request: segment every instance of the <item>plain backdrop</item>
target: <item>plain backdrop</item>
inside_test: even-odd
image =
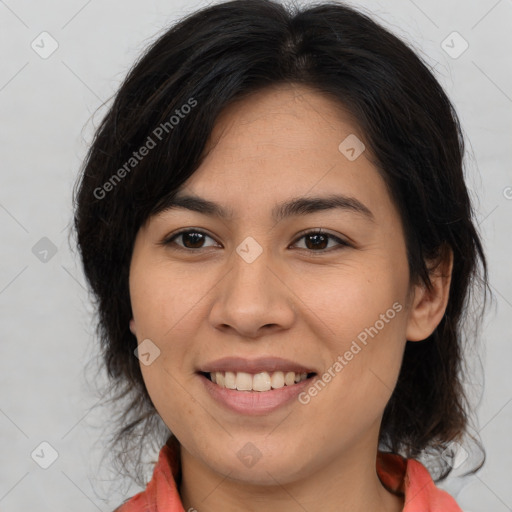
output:
[[[69,247],[68,236],[72,213],[71,193],[82,158],[105,109],[96,110],[111,97],[137,56],[164,29],[181,16],[207,4],[200,1],[43,0],[36,2],[0,1],[0,149],[0,216],[1,236],[0,283],[0,511],[7,512],[32,510],[40,512],[69,511],[78,512],[109,511],[140,489],[133,486],[117,492],[109,490],[109,464],[100,463],[105,437],[102,428],[109,423],[108,410],[97,412],[97,396],[86,377],[85,366],[98,355],[91,305],[77,256]],[[364,1],[354,4],[374,14],[375,18],[410,43],[428,62],[457,108],[468,142],[467,177],[490,265],[490,280],[495,299],[484,319],[481,350],[470,357],[475,370],[470,382],[477,407],[477,430],[487,450],[487,463],[474,477],[452,478],[443,484],[456,498],[465,512],[512,511],[511,460],[512,395],[511,362],[512,272],[511,268],[512,162],[512,0]]]

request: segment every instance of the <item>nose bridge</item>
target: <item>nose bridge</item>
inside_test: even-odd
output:
[[[262,245],[253,236],[248,236],[237,246],[233,254],[230,262],[233,266],[231,284],[237,289],[232,291],[250,296],[252,295],[254,300],[260,300],[255,296],[269,293],[273,287],[270,277],[271,273],[269,269],[272,265],[271,251]]]
[[[285,287],[275,275],[276,271],[270,270],[275,267],[271,250],[261,245],[252,237],[246,237],[235,249],[230,258],[231,269],[215,300],[211,313],[210,321],[217,325],[228,325],[242,334],[249,337],[256,336],[260,327],[271,325],[284,327],[289,325],[293,320],[293,310]]]

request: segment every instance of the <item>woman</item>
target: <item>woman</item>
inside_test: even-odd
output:
[[[461,381],[461,328],[472,284],[487,283],[485,256],[475,227],[462,169],[464,147],[458,119],[447,96],[423,62],[403,42],[361,13],[334,2],[292,12],[271,0],[240,0],[208,7],[183,19],[157,40],[130,71],[94,138],[76,193],[75,226],[86,277],[96,297],[106,366],[119,397],[131,397],[117,440],[133,454],[147,452],[146,434],[155,436],[158,417],[169,430],[147,489],[126,501],[118,511],[312,510],[413,512],[461,510],[453,498],[433,484],[451,471],[450,449],[467,433],[468,409]],[[430,453],[430,468],[416,459]]]

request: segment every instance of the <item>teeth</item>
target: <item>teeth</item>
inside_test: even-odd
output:
[[[235,380],[236,384],[236,388],[237,390],[246,391],[250,391],[252,388],[252,376],[248,373],[242,372],[238,372],[237,371]]]
[[[231,372],[225,372],[225,381],[224,386],[229,389],[236,389],[236,377],[235,373]]]
[[[281,388],[285,385],[285,381],[283,372],[280,371],[272,373],[271,380],[271,386],[273,389],[277,389]]]
[[[293,385],[307,379],[307,373],[284,372],[278,371],[270,373],[266,372],[262,372],[254,375],[246,372],[231,372],[213,372],[209,374],[212,381],[221,387],[243,391],[267,391]]]
[[[295,382],[295,373],[293,372],[287,372],[285,375],[284,380],[285,378],[285,385],[289,386],[294,384]]]
[[[256,374],[252,379],[252,389],[255,391],[269,391],[271,388],[271,376],[266,372]]]

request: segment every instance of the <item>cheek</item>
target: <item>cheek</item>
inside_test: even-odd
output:
[[[171,430],[180,431],[180,423],[176,424],[173,412],[179,411],[191,417],[197,414],[197,406],[192,395],[187,390],[195,377],[192,361],[194,354],[190,349],[191,342],[196,336],[200,316],[206,314],[202,307],[205,295],[212,286],[207,279],[203,279],[201,288],[192,275],[185,275],[161,263],[140,265],[135,260],[130,271],[130,296],[139,344],[142,340],[150,339],[159,350],[159,354],[150,365],[144,365],[141,359],[141,372],[148,392],[157,410]]]
[[[190,318],[194,313],[208,289],[208,283],[203,280],[203,284],[197,282],[192,275],[182,273],[164,263],[152,263],[143,267],[136,264],[132,265],[130,276],[130,294],[132,309],[138,332],[138,338],[147,337],[165,346],[170,345],[169,341],[179,332],[191,324]]]
[[[358,335],[378,322],[378,329],[383,330],[381,315],[385,315],[386,328],[390,322],[396,324],[398,319],[402,319],[404,315],[399,316],[392,305],[396,302],[403,306],[408,282],[407,276],[397,272],[397,265],[402,264],[379,257],[362,258],[359,254],[354,254],[353,258],[347,257],[342,264],[327,270],[323,268],[314,269],[307,272],[298,272],[289,276],[288,281],[295,294],[301,299],[298,304],[303,305],[301,314],[317,324],[318,337],[329,344],[332,350],[343,350],[347,342],[356,339]]]
[[[327,350],[325,381],[329,381],[325,387],[318,386],[320,391],[312,391],[323,398],[312,398],[311,406],[318,409],[312,417],[325,413],[324,407],[332,411],[345,425],[353,423],[354,427],[377,420],[393,391],[400,368],[405,343],[406,317],[405,301],[408,283],[408,273],[396,271],[400,268],[407,268],[406,263],[400,262],[400,266],[389,259],[380,258],[356,268],[355,263],[342,269],[338,268],[325,278],[324,286],[309,286],[304,285],[303,292],[307,298],[306,304],[310,305],[319,319],[317,334]]]

